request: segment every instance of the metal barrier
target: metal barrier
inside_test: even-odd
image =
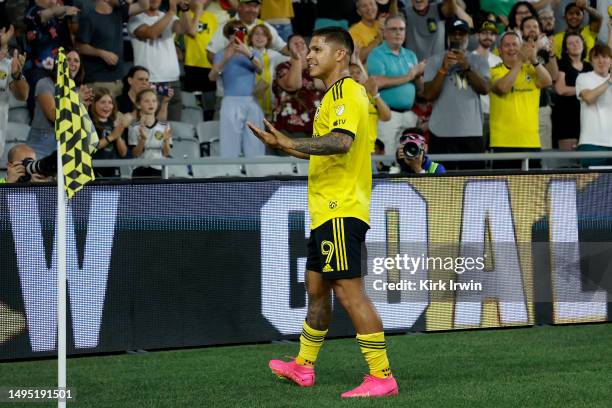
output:
[[[168,166],[175,165],[190,165],[194,166],[207,165],[239,164],[243,165],[256,164],[292,163],[296,164],[305,161],[292,157],[266,156],[255,158],[224,158],[216,157],[194,158],[135,159],[103,160],[93,160],[94,167],[114,167],[162,165],[162,178],[168,179]],[[476,161],[515,160],[522,160],[522,171],[529,171],[529,161],[541,159],[570,159],[593,158],[612,158],[612,151],[583,152],[575,151],[570,152],[558,151],[543,151],[539,152],[486,153],[476,154],[437,154],[427,155],[433,160],[439,162]],[[389,162],[395,161],[395,156],[389,155],[372,155],[372,162],[380,161]]]

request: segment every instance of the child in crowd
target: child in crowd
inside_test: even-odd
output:
[[[169,156],[171,152],[172,140],[172,130],[167,122],[158,121],[156,118],[156,113],[158,106],[157,95],[153,89],[145,89],[138,93],[136,99],[136,105],[138,120],[129,127],[128,136],[128,142],[131,147],[134,158],[153,159],[158,159]],[[132,177],[161,177],[161,165],[152,165],[149,167],[140,167],[133,170]]]
[[[127,145],[122,136],[123,132],[133,122],[133,116],[129,113],[124,115],[118,113],[116,105],[111,93],[107,88],[102,87],[94,90],[93,102],[90,107],[90,116],[94,124],[99,140],[96,152],[93,157],[94,160],[105,159],[119,159],[127,156]],[[118,168],[114,167],[94,168],[96,177],[119,177]]]

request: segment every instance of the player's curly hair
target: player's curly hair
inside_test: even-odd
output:
[[[312,33],[312,37],[319,36],[324,37],[326,41],[332,41],[345,48],[349,57],[354,53],[354,43],[352,38],[348,31],[340,27],[331,26],[333,27],[326,27],[316,30]]]

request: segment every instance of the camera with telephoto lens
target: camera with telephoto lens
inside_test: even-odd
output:
[[[37,174],[42,175],[47,177],[54,176],[57,172],[57,163],[56,152],[54,151],[51,155],[39,160],[35,160],[31,158],[26,158],[22,161],[22,165],[24,166],[26,174],[20,177],[19,182],[30,182],[32,175]]]
[[[414,159],[418,157],[424,151],[425,139],[423,135],[419,133],[410,131],[412,129],[408,129],[401,134],[399,141],[400,145],[404,154],[407,159]]]

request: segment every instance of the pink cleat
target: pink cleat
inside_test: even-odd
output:
[[[314,367],[297,364],[294,360],[287,362],[279,360],[269,360],[269,366],[273,373],[277,375],[280,378],[286,378],[292,381],[301,387],[312,387],[315,383],[315,374]]]
[[[342,398],[363,397],[381,397],[398,395],[398,386],[394,377],[378,378],[370,375],[366,375],[362,384],[352,390],[346,392],[340,395]]]

